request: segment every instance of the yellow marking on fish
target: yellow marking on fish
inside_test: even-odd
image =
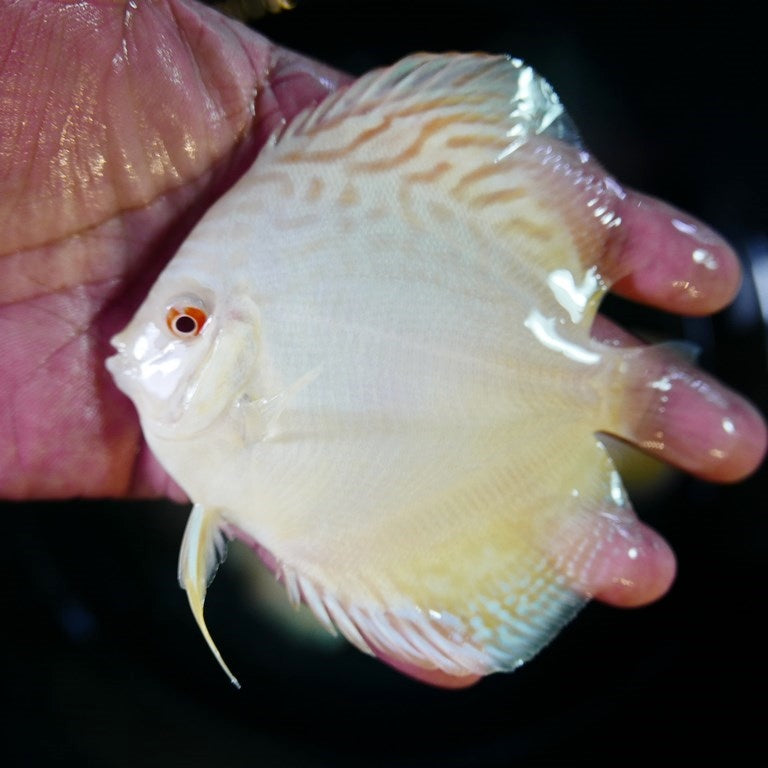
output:
[[[501,140],[497,137],[493,136],[471,135],[463,135],[449,138],[446,142],[447,149],[457,149],[474,148],[503,150],[507,146],[507,142]]]
[[[483,116],[468,114],[459,114],[432,119],[422,126],[416,139],[408,146],[392,157],[373,161],[358,161],[354,167],[365,172],[376,172],[391,171],[418,156],[427,142],[446,128],[453,125],[473,123],[490,124],[496,121],[489,121]]]
[[[361,198],[360,194],[357,188],[350,182],[345,185],[337,199],[339,204],[343,206],[350,206],[358,204],[360,202]]]
[[[322,195],[325,187],[323,180],[317,176],[313,176],[308,185],[305,197],[306,201],[310,203],[317,202]]]
[[[473,208],[484,208],[491,205],[503,204],[519,200],[525,197],[527,193],[526,190],[519,188],[508,188],[477,195],[469,199],[468,204]]]
[[[406,174],[405,178],[406,182],[414,184],[424,183],[429,184],[436,181],[447,173],[452,170],[453,166],[449,161],[442,161],[435,164],[432,168],[421,171],[416,171]]]
[[[531,239],[542,242],[547,242],[551,240],[553,236],[553,230],[546,226],[537,224],[529,218],[525,218],[517,216],[513,216],[496,223],[494,228],[499,235],[503,236],[512,234],[517,235],[522,234]]]

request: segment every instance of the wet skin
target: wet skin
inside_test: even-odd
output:
[[[110,353],[107,339],[127,322],[156,276],[207,206],[247,168],[273,129],[347,80],[346,76],[275,46],[253,32],[198,4],[176,0],[150,4],[29,2],[21,4],[0,0],[0,273],[0,496],[13,499],[117,496],[185,498],[146,449],[133,406],[114,386],[102,362]],[[609,260],[624,277],[612,288],[617,294],[672,312],[698,316],[721,309],[736,295],[740,281],[738,263],[728,245],[706,227],[662,203],[636,193],[619,191],[623,224]],[[662,458],[708,480],[734,481],[750,473],[761,462],[767,437],[762,420],[749,406],[723,389],[736,435],[726,455],[713,457],[708,447],[722,419],[722,409],[693,396],[664,413]],[[655,600],[667,589],[674,572],[674,555],[660,543],[657,556],[644,564],[635,591],[609,591],[596,597],[620,606]],[[622,343],[636,343],[603,319],[593,329],[597,337]],[[406,671],[436,684],[464,685],[472,681]],[[648,430],[659,427],[649,413]]]

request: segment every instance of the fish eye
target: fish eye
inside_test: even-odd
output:
[[[208,319],[207,313],[200,306],[188,305],[173,305],[168,310],[166,316],[166,322],[169,329],[177,338],[192,338],[198,335]]]

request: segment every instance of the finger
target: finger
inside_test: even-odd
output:
[[[674,553],[662,536],[640,521],[627,503],[620,506],[606,504],[605,508],[594,510],[588,520],[573,518],[565,524],[554,541],[553,552],[559,552],[557,559],[572,588],[588,597],[619,607],[632,607],[650,603],[665,594],[674,580],[676,565]]]
[[[670,352],[660,354],[651,347],[640,347],[640,341],[599,314],[591,330],[594,338],[609,346],[639,347],[631,374],[637,385],[629,393],[632,426],[624,428],[631,441],[647,452],[710,480],[736,480],[752,472],[761,462],[766,450],[766,427],[760,414],[740,396]],[[676,568],[674,553],[662,537],[640,521],[622,525],[622,533],[610,547],[602,547],[590,570],[581,581],[584,589],[598,600],[615,606],[629,607],[648,603],[662,596],[673,582]]]
[[[649,197],[622,189],[590,155],[572,146],[537,138],[529,141],[528,147],[518,151],[518,157],[527,152],[540,168],[542,188],[546,189],[548,205],[561,205],[569,221],[585,267],[595,267],[607,285],[616,293],[630,299],[679,314],[702,315],[719,310],[733,299],[740,285],[740,269],[738,259],[728,244],[709,228],[675,208]]]
[[[622,375],[626,376],[627,386],[619,424],[615,433],[650,454],[707,480],[721,482],[735,482],[752,473],[762,463],[766,450],[766,425],[760,413],[745,399],[674,352],[661,347],[638,347],[635,353],[624,358]]]
[[[592,328],[592,337],[611,346],[636,347],[636,354],[626,359],[627,365],[622,374],[629,379],[621,421],[614,434],[634,444],[644,451],[707,480],[722,482],[734,482],[752,474],[765,458],[768,437],[764,418],[752,404],[713,377],[696,367],[671,348],[643,346],[638,339],[598,314]]]
[[[610,546],[604,546],[593,562],[587,586],[588,592],[598,601],[618,607],[636,607],[650,603],[662,597],[669,589],[674,580],[676,572],[676,559],[673,551],[664,538],[657,532],[638,520],[634,520],[631,525],[627,526],[610,542]]]
[[[705,315],[721,309],[732,301],[739,289],[741,277],[738,258],[728,244],[712,230],[689,216],[664,203],[637,193],[622,193],[616,210],[622,224],[614,230],[616,234],[610,243],[605,270],[613,292],[626,298],[673,312],[686,315]]]

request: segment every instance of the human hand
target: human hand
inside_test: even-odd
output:
[[[149,285],[206,207],[248,166],[275,127],[343,81],[346,77],[275,46],[254,33],[195,2],[67,4],[43,1],[20,4],[0,2],[0,156],[4,165],[0,181],[0,319],[4,332],[0,347],[0,493],[4,499],[168,495],[179,498],[179,492],[147,451],[132,405],[116,390],[104,366],[110,336],[127,322]]]
[[[103,367],[110,335],[127,321],[149,285],[204,209],[247,167],[273,128],[343,80],[342,76],[272,47],[261,38],[199,6],[172,1],[162,6],[91,7],[44,3],[3,9],[0,50],[4,51],[2,151],[11,171],[0,183],[0,216],[6,233],[0,265],[0,316],[6,325],[0,348],[6,362],[0,377],[3,427],[0,439],[0,487],[6,497],[37,497],[180,494],[147,451],[132,407],[115,390]],[[621,193],[622,228],[613,259],[621,261],[629,276],[613,287],[617,293],[670,311],[703,315],[725,305],[738,289],[738,263],[727,245],[704,227],[664,205],[632,193]],[[709,480],[735,480],[752,470],[762,456],[766,436],[760,418],[738,398],[717,386],[735,429],[726,453],[714,457],[710,449],[724,411],[691,398],[665,417],[664,457]],[[628,339],[604,321],[595,328],[601,338]],[[30,92],[29,82],[47,83]]]

